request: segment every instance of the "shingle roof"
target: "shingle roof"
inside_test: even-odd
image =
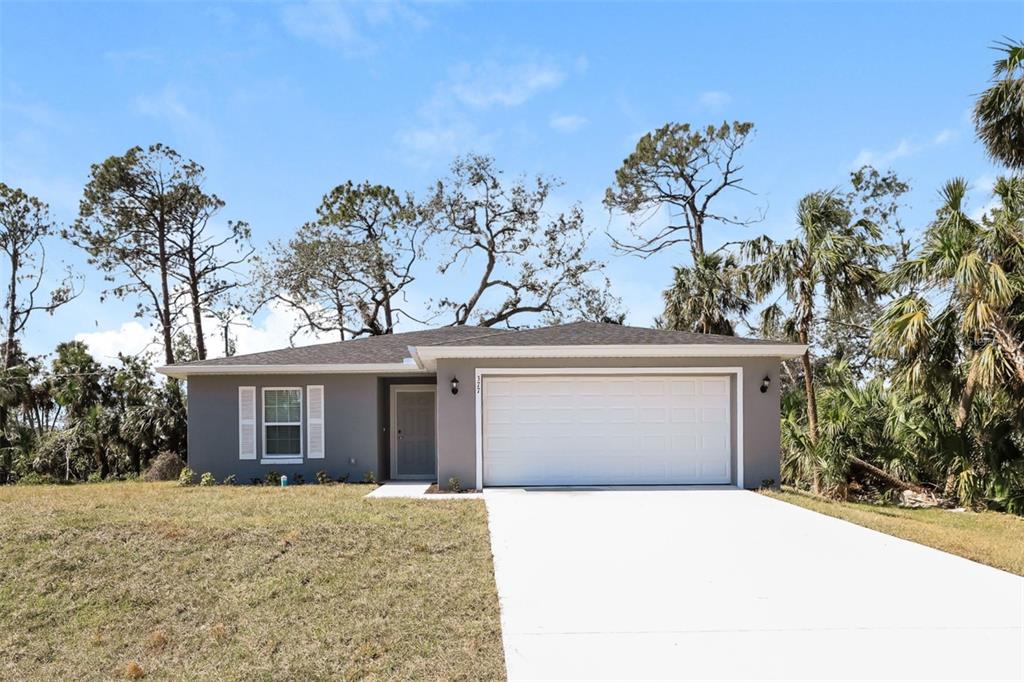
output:
[[[353,364],[401,363],[410,358],[408,347],[419,345],[441,345],[469,337],[479,337],[499,331],[470,326],[458,326],[359,338],[340,342],[332,342],[186,363],[179,363],[174,367],[253,365]]]
[[[597,322],[581,321],[572,323],[532,329],[503,331],[476,338],[462,338],[443,343],[429,344],[451,346],[567,346],[590,345],[707,345],[711,344],[732,345],[766,344],[777,345],[776,341],[717,335],[709,335],[678,331],[637,327]]]
[[[223,366],[246,366],[403,363],[410,358],[408,347],[535,346],[671,345],[779,345],[774,341],[654,329],[595,322],[576,322],[555,326],[522,330],[506,330],[468,326],[446,327],[327,343],[179,364],[174,367]]]

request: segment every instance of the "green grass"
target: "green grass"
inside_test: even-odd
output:
[[[283,679],[504,679],[499,613],[483,501],[365,500],[368,485],[329,486],[180,488],[172,484],[114,483],[70,486],[2,487],[0,498],[0,679],[106,679],[144,675],[146,679],[278,680]]]
[[[1024,575],[1024,518],[996,512],[954,512],[937,508],[917,509],[849,502],[834,502],[802,492],[787,489],[780,492],[765,492],[771,497],[885,533],[932,547],[1020,575]]]

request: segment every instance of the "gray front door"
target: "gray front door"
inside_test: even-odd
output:
[[[391,386],[391,476],[397,479],[434,479],[436,475],[435,409],[436,389],[431,385]]]

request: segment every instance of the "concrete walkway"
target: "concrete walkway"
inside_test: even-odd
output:
[[[407,498],[433,500],[452,499],[482,499],[482,493],[460,493],[456,494],[446,493],[437,493],[427,494],[427,489],[433,484],[423,481],[387,481],[366,495],[367,498]]]
[[[1021,680],[1024,676],[1024,578],[745,491],[733,489],[636,489],[608,490],[486,490],[507,667],[510,680],[721,679]]]

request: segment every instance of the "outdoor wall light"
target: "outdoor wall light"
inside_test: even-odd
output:
[[[770,376],[765,376],[760,386],[760,392],[766,393],[771,382]]]
[[[457,395],[459,390],[459,382],[458,378],[453,376],[450,383],[451,385],[451,391],[452,395]]]

